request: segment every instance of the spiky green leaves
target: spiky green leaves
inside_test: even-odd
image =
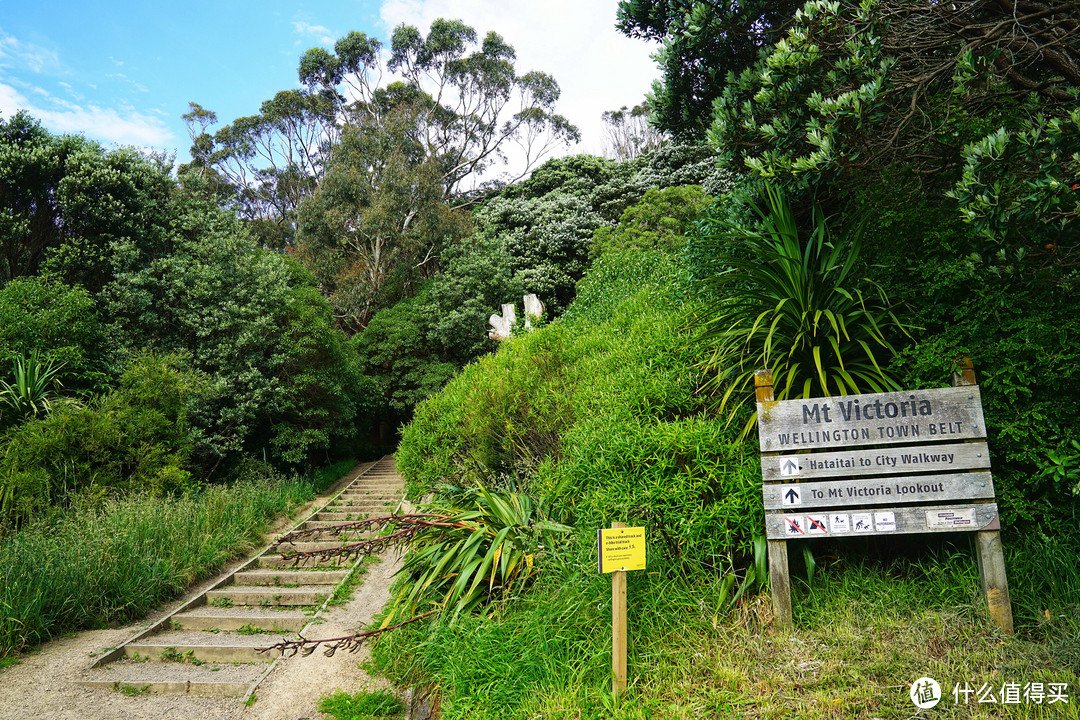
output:
[[[468,495],[474,506],[453,508],[447,521],[418,532],[410,542],[410,550],[400,574],[406,579],[397,591],[397,599],[382,623],[386,627],[433,605],[456,615],[469,611],[525,585],[540,570],[535,557],[553,542],[553,535],[569,533],[570,527],[543,519],[531,499],[527,495],[485,489],[480,487]]]
[[[891,310],[883,293],[854,275],[860,248],[856,237],[830,241],[825,218],[815,209],[810,236],[802,240],[792,211],[779,191],[767,186],[766,211],[755,208],[760,219],[759,229],[751,229],[713,210],[697,225],[698,242],[714,250],[707,267],[713,272],[703,281],[711,298],[700,314],[707,327],[700,340],[704,357],[700,365],[709,375],[708,386],[718,393],[720,410],[734,415],[752,395],[753,373],[762,367],[772,370],[776,399],[881,392],[898,387],[883,367],[896,352],[888,338],[889,331],[904,332],[904,327]],[[868,299],[860,287],[871,291]]]
[[[0,431],[27,418],[43,416],[51,410],[55,386],[59,385],[57,376],[64,365],[58,363],[47,354],[40,354],[36,348],[26,356],[16,356],[12,363],[12,383],[0,378]]]

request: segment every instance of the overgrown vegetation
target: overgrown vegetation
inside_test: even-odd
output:
[[[542,718],[621,719],[725,717],[910,718],[909,683],[924,675],[935,677],[950,694],[954,683],[994,684],[999,690],[1003,682],[1065,682],[1073,703],[1078,675],[1077,633],[1080,605],[1037,604],[1035,614],[1023,613],[1028,630],[1016,638],[1006,638],[989,631],[976,571],[967,547],[905,550],[900,557],[859,559],[851,549],[824,563],[809,587],[800,573],[793,575],[797,633],[772,633],[768,595],[758,596],[727,613],[719,578],[711,573],[682,573],[661,553],[652,554],[646,571],[628,574],[629,689],[618,703],[611,696],[610,580],[596,573],[594,538],[582,535],[572,551],[561,556],[561,565],[544,573],[533,590],[488,619],[472,616],[402,628],[383,638],[374,648],[376,665],[400,686],[435,684],[443,718]],[[951,693],[936,710],[945,717],[1070,717],[1068,706],[953,705]],[[1075,571],[1062,578],[1062,558],[1048,555],[1025,566],[1018,551],[1009,558],[1018,575],[1053,568],[1073,598],[1080,589]]]
[[[341,689],[320,699],[317,710],[327,714],[335,720],[370,720],[375,718],[396,717],[402,715],[405,709],[401,701],[385,690],[370,692],[360,692],[350,695]]]
[[[192,104],[192,162],[174,178],[160,160],[48,133],[22,113],[0,125],[0,372],[13,365],[0,390],[0,566],[4,581],[3,655],[68,628],[134,616],[238,547],[260,520],[296,500],[305,483],[251,479],[254,457],[282,471],[355,454],[371,438],[390,444],[404,421],[398,458],[413,499],[429,498],[431,514],[397,518],[397,532],[331,551],[343,554],[412,543],[374,660],[395,682],[433,688],[444,717],[909,717],[906,683],[925,673],[950,682],[1064,682],[1076,689],[1080,643],[1078,367],[1076,283],[1080,49],[1074,3],[836,1],[705,3],[688,0],[624,0],[617,19],[624,34],[659,41],[663,77],[644,106],[608,114],[618,161],[582,155],[549,160],[516,185],[473,182],[514,137],[573,138],[577,130],[554,110],[558,86],[544,73],[517,73],[512,46],[455,20],[395,30],[386,62],[379,41],[356,32],[300,58],[300,89],[281,92],[253,115],[211,132],[216,116]],[[753,371],[770,366],[781,398],[944,386],[959,354],[972,357],[981,388],[1019,636],[1000,638],[987,624],[968,544],[918,540],[794,546],[796,633],[774,634],[762,594],[762,508],[757,448],[740,434]],[[648,528],[648,570],[630,576],[632,686],[618,703],[608,691],[608,584],[595,572],[594,533],[617,519]],[[537,293],[548,309],[542,325],[497,347],[486,335],[486,316],[525,293]],[[231,512],[243,527],[219,547],[196,532]],[[1014,708],[969,704],[945,709],[948,717],[1009,716]],[[339,694],[326,712],[375,715],[367,699]],[[490,121],[512,96],[523,103],[509,125]],[[385,65],[404,79],[382,87],[367,73]],[[1030,706],[1019,716],[1049,717],[1050,706]]]
[[[241,478],[230,486],[208,486],[174,499],[142,493],[99,501],[85,492],[74,497],[67,511],[34,520],[0,543],[0,607],[5,608],[0,621],[0,656],[8,656],[67,631],[139,619],[158,604],[184,591],[192,583],[211,575],[227,561],[257,545],[271,521],[311,499],[326,481],[317,477],[284,479],[261,465],[246,465]]]

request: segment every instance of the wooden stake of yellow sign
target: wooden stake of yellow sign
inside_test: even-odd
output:
[[[610,572],[612,576],[612,623],[613,637],[612,668],[613,672],[612,691],[616,697],[626,689],[627,673],[626,571],[644,569],[646,560],[645,553],[644,528],[627,528],[623,522],[613,522],[611,530],[598,530],[598,569],[600,573]]]

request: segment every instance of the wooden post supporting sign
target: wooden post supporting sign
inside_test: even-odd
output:
[[[610,530],[600,529],[597,533],[598,559],[598,572],[612,574],[612,692],[616,697],[626,689],[627,681],[627,571],[644,569],[646,562],[644,528],[628,528],[623,522],[613,522]]]
[[[626,605],[626,572],[622,570],[612,571],[612,630],[613,634],[612,647],[612,693],[616,696],[625,691],[627,675],[626,664],[627,640]],[[612,528],[623,528],[626,524],[619,522],[612,522]]]
[[[976,532],[976,552],[979,565],[982,588],[987,598],[989,615],[994,623],[1007,634],[1014,634],[1014,629],[1011,602],[1005,569],[999,529],[988,528]],[[954,373],[952,383],[956,387],[975,386],[976,382],[972,361],[969,357],[961,357],[959,370]]]
[[[790,589],[789,562],[786,541],[769,539],[767,543],[771,593],[774,619],[777,625],[784,629],[791,629],[793,625]],[[755,372],[755,386],[757,402],[763,407],[763,412],[768,413],[774,399],[771,371],[766,370]],[[777,457],[778,453],[762,453],[764,467],[764,456]]]

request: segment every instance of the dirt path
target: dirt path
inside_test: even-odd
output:
[[[246,708],[236,699],[203,698],[180,695],[145,695],[130,697],[117,691],[85,689],[76,683],[89,677],[88,664],[107,648],[116,647],[184,602],[185,598],[171,603],[136,625],[117,629],[86,631],[54,640],[22,656],[16,665],[0,671],[0,720],[287,720],[316,719],[324,717],[314,709],[321,696],[340,688],[349,692],[385,687],[385,683],[368,677],[358,665],[369,657],[366,647],[356,654],[340,653],[329,659],[317,652],[307,657],[296,656],[283,660],[258,688],[255,702]],[[318,626],[318,637],[333,637],[353,632],[366,623],[383,607],[389,596],[390,579],[399,566],[399,558],[387,552],[378,563],[370,566],[351,600],[344,605],[330,608],[323,615],[325,622]],[[193,590],[189,596],[216,582],[216,578]],[[224,574],[241,564],[236,562]]]
[[[360,690],[391,689],[386,681],[373,678],[363,671],[360,664],[369,658],[369,649],[365,647],[356,653],[339,652],[329,659],[320,650],[306,657],[298,655],[286,659],[263,682],[256,693],[256,701],[238,715],[244,720],[295,720],[325,717],[315,710],[319,696],[341,689],[352,694]],[[392,576],[400,565],[400,559],[388,552],[377,565],[369,567],[362,585],[354,591],[352,601],[323,615],[327,621],[317,627],[317,634],[307,633],[308,637],[337,637],[355,632],[370,621],[389,599],[389,587]]]

